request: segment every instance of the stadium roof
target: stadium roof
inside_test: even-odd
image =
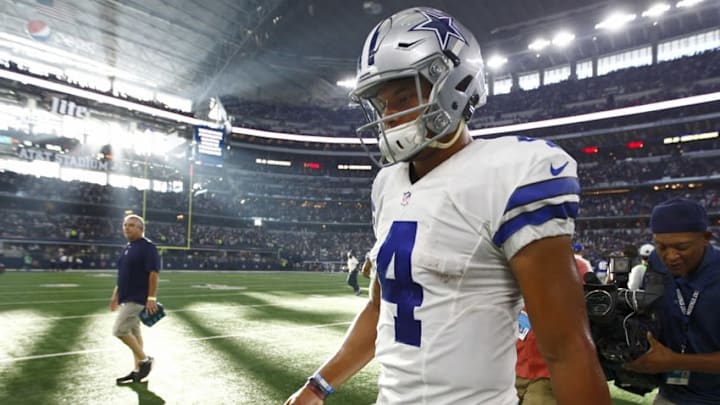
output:
[[[345,96],[346,90],[337,88],[336,81],[353,76],[357,55],[367,33],[383,17],[418,3],[404,0],[205,0],[201,2],[188,0],[0,0],[0,54],[12,54],[14,58],[43,59],[51,66],[97,73],[104,70],[117,79],[198,100],[214,95],[234,95],[244,99],[275,98],[298,102],[316,102]],[[647,21],[623,32],[592,39],[594,25],[611,10],[621,8],[639,15],[652,1],[532,0],[489,0],[477,1],[455,0],[425,0],[423,5],[442,9],[456,16],[476,34],[486,57],[496,51],[511,56],[508,69],[524,71],[568,62],[569,58],[580,59],[649,42],[653,38],[671,36],[716,25],[720,17],[719,0],[706,0],[692,9],[676,9],[655,28]],[[535,37],[550,35],[560,29],[567,29],[577,33],[576,44],[563,51],[546,52],[539,56],[526,48]],[[42,47],[50,47],[67,52],[55,54]],[[676,0],[666,0],[674,7]]]

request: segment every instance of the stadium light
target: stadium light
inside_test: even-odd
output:
[[[641,13],[642,17],[652,18],[656,18],[660,16],[672,8],[668,3],[656,3],[646,10]]]
[[[575,35],[569,32],[565,31],[558,32],[553,38],[552,44],[560,48],[563,48],[570,44],[575,38]]]
[[[686,8],[691,7],[705,0],[681,0],[676,3],[676,7],[679,8]]]
[[[528,45],[528,49],[539,52],[540,51],[545,48],[551,44],[551,42],[543,38],[538,38]]]
[[[595,29],[605,29],[611,31],[616,31],[623,27],[626,23],[633,21],[637,18],[637,14],[626,14],[618,12],[612,14],[604,20],[594,26]]]
[[[341,80],[336,82],[336,85],[345,88],[353,89],[356,87],[356,83],[357,83],[355,78],[351,78],[353,79],[349,79]]]
[[[489,58],[487,64],[488,68],[496,69],[507,63],[508,59],[498,55],[496,55]]]

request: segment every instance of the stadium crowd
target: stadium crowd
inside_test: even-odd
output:
[[[716,91],[720,90],[720,51],[714,50],[672,61],[661,62],[655,65],[623,69],[600,76],[579,80],[568,80],[530,90],[514,89],[511,93],[488,97],[487,103],[470,123],[470,128],[483,128],[559,117],[644,104]],[[222,100],[226,108],[233,117],[235,125],[249,128],[308,134],[339,135],[346,136],[354,134],[355,128],[365,122],[361,109],[346,107],[331,109],[286,103],[277,100],[272,102],[249,101],[228,97]]]
[[[221,182],[207,185],[212,189],[193,198],[193,221],[191,227],[191,254],[175,249],[187,247],[187,219],[176,214],[187,212],[187,193],[147,192],[147,236],[162,246],[169,246],[166,264],[169,268],[242,268],[255,269],[278,268],[300,269],[323,268],[323,263],[338,262],[348,250],[364,251],[373,244],[370,230],[369,179],[351,188],[344,182],[328,182],[326,176],[294,176],[290,178],[268,173],[243,176],[230,177]],[[115,249],[123,243],[120,218],[128,211],[139,212],[142,206],[142,191],[133,188],[125,189],[79,182],[67,182],[6,172],[0,178],[0,194],[5,215],[0,218],[0,238],[9,242],[40,246],[36,258],[51,268],[60,245],[71,243],[63,249],[79,251],[73,256],[80,258],[85,265],[93,267],[112,267],[111,253],[103,249]],[[580,169],[581,181],[591,183],[581,202],[577,239],[586,246],[586,254],[595,260],[630,244],[637,245],[651,240],[641,219],[648,216],[653,206],[671,196],[683,196],[701,202],[712,215],[720,212],[720,197],[713,185],[654,189],[649,186],[637,187],[638,183],[663,179],[669,181],[673,174],[702,177],[717,174],[710,159],[686,160],[679,155],[669,161],[649,162],[607,162]],[[583,224],[596,218],[628,219],[623,230],[599,229]],[[634,186],[618,194],[602,194],[603,187],[629,185],[628,178],[636,178]],[[100,246],[101,250],[78,250],[77,246]],[[260,217],[265,223],[257,227],[251,220]]]

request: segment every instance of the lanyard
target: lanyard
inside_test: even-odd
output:
[[[695,290],[687,307],[686,306],[684,298],[679,288],[676,288],[676,292],[677,296],[678,304],[680,307],[681,312],[685,315],[689,317],[693,311],[700,293],[700,290]]]
[[[685,353],[685,351],[688,345],[688,329],[689,318],[693,311],[700,293],[700,290],[694,290],[693,294],[689,303],[686,307],[686,304],[684,298],[679,288],[676,288],[677,301],[681,311],[686,317],[685,322],[685,332],[683,337],[683,341],[681,345],[681,353]]]

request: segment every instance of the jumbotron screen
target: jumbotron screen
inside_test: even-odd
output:
[[[224,130],[198,126],[195,129],[194,141],[195,139],[195,161],[203,165],[210,166],[216,166],[221,167],[223,163],[223,155],[225,148]]]

